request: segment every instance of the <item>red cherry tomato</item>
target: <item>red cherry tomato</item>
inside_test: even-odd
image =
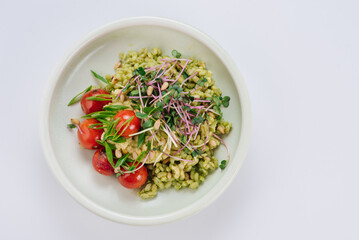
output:
[[[136,171],[132,173],[126,173],[118,177],[118,180],[121,184],[123,186],[126,188],[131,189],[135,189],[140,187],[146,182],[148,174],[147,169],[145,166],[142,166],[141,168]],[[133,162],[128,165],[132,166]],[[122,171],[127,171],[124,169],[122,169]]]
[[[84,148],[89,149],[98,149],[101,145],[96,142],[96,140],[100,140],[103,132],[103,129],[95,129],[88,127],[91,125],[101,123],[95,119],[85,119],[80,125],[78,131],[78,138],[80,143]]]
[[[136,133],[137,133],[140,128],[140,119],[136,116],[134,111],[130,110],[121,110],[123,111],[119,111],[115,116],[115,119],[120,118],[120,119],[116,127],[116,130],[121,129],[117,132],[120,134],[122,133],[121,137],[122,136],[126,138],[129,138],[129,135]],[[132,117],[134,118],[129,122],[127,122],[125,121]],[[122,132],[123,130],[123,134]]]
[[[95,96],[101,94],[109,94],[106,90],[100,89],[94,89],[84,94],[81,100],[81,107],[84,113],[87,114],[94,112],[101,111],[103,107],[111,102],[110,100],[108,101],[103,101],[87,100],[88,97]]]
[[[112,175],[114,174],[114,170],[112,166],[109,162],[105,151],[104,149],[100,149],[96,151],[92,159],[92,164],[95,170],[101,174],[108,176]]]

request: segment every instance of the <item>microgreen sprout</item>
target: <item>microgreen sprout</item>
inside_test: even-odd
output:
[[[227,164],[227,160],[222,160],[219,166],[219,169],[220,167],[223,171],[224,170]]]

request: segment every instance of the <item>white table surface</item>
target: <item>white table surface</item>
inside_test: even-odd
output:
[[[0,64],[2,91],[0,95],[2,135],[1,139],[0,210],[0,239],[152,239],[287,239],[359,239],[359,5],[359,1],[303,0],[281,0],[197,1],[102,1],[41,1],[0,1],[0,31]],[[143,15],[169,17],[193,25],[211,36],[225,48],[236,62],[246,81],[252,102],[253,118],[253,132],[250,149],[244,165],[230,187],[215,203],[196,215],[167,225],[148,227],[137,227],[118,224],[101,218],[86,210],[71,198],[54,178],[47,165],[40,146],[38,116],[43,88],[52,69],[71,45],[92,29],[116,19]]]

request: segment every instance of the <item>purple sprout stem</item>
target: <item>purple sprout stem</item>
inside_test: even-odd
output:
[[[227,160],[231,159],[230,158],[230,155],[229,148],[225,142],[223,141],[225,140],[223,140],[215,134],[213,132],[213,136],[222,142],[226,148],[227,152]]]
[[[204,151],[205,146],[209,136],[209,132],[210,130],[209,126],[209,122],[207,119],[206,123],[207,122],[208,129],[205,141],[204,140],[204,144],[201,150]]]
[[[165,155],[171,158],[183,161],[193,162],[193,160],[183,159],[182,159],[178,157],[173,156],[161,151],[158,151]]]
[[[144,107],[143,100],[142,99],[140,86],[141,84],[137,81],[139,93],[140,100],[142,107],[143,109]]]
[[[180,77],[182,74],[187,65],[188,65],[189,61],[188,59],[183,67],[178,63],[177,61],[176,64],[177,64],[181,67],[182,67],[182,69],[180,73],[176,79],[177,80],[170,85],[172,85],[176,82],[177,82]]]
[[[190,79],[196,75],[197,75],[198,72],[196,72],[190,76],[183,81],[180,86],[181,88],[185,82]]]
[[[135,79],[139,77],[137,76],[138,77],[133,78],[135,77],[133,75],[128,81],[125,86],[119,93],[115,99],[115,101],[119,98],[123,91],[123,89],[125,89],[129,83],[130,81],[132,82],[130,84],[130,86],[133,82],[133,81],[137,80]],[[134,78],[133,80],[131,81],[131,79]]]
[[[148,151],[148,153],[145,159],[140,166],[135,169],[132,171],[126,171],[123,173],[129,173],[134,172],[138,170],[142,167],[143,167],[147,160],[149,156],[150,151]]]

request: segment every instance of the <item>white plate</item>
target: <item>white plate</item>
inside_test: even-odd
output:
[[[152,17],[142,17],[120,20],[103,26],[90,33],[81,41],[74,46],[66,57],[60,61],[52,76],[46,89],[41,114],[41,134],[43,149],[51,169],[58,180],[74,199],[93,212],[108,219],[126,224],[149,225],[164,223],[176,220],[195,213],[212,203],[230,184],[241,166],[248,148],[251,126],[251,118],[249,98],[244,82],[234,63],[221,47],[205,34],[187,25],[172,20]],[[190,57],[194,56],[203,59],[207,64],[207,68],[212,71],[217,86],[222,90],[223,94],[231,97],[230,107],[223,110],[225,119],[234,124],[230,135],[224,139],[230,147],[231,159],[227,167],[223,172],[219,169],[207,177],[206,181],[196,190],[185,189],[178,191],[172,189],[160,191],[157,197],[151,200],[143,200],[138,197],[135,190],[127,190],[120,185],[115,177],[109,177],[101,175],[94,171],[91,162],[93,151],[81,149],[78,144],[76,131],[67,129],[66,125],[71,117],[80,117],[82,113],[79,104],[70,107],[66,106],[71,98],[91,84],[97,84],[90,73],[91,69],[102,75],[113,72],[113,64],[119,60],[118,55],[120,51],[137,50],[146,47],[150,49],[155,46],[159,47],[169,56],[172,49],[178,50],[183,56]],[[222,145],[215,154],[220,159],[226,159],[226,150]]]

